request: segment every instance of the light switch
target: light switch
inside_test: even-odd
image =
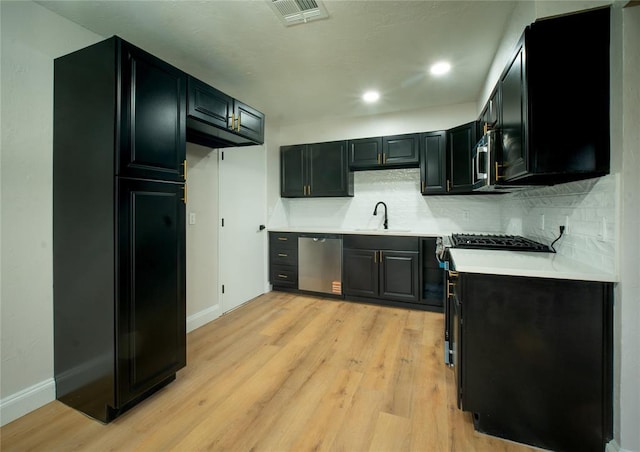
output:
[[[196,223],[196,213],[192,212],[190,212],[189,215],[189,225],[195,225]]]

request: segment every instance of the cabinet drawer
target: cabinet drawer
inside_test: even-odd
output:
[[[279,233],[272,232],[269,236],[271,250],[288,248],[289,249],[297,250],[298,244],[298,233],[277,232]]]
[[[344,235],[343,240],[343,247],[353,249],[386,250],[413,251],[419,251],[419,237],[401,236],[384,236],[362,235]]]
[[[296,267],[285,266],[277,265],[271,265],[271,275],[270,279],[271,283],[275,286],[284,286],[297,287],[298,281],[298,277]]]
[[[276,265],[297,266],[298,254],[297,249],[286,248],[282,248],[276,247],[277,248],[272,248],[270,252],[271,262],[272,265]]]

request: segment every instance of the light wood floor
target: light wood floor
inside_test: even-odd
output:
[[[291,451],[325,450],[346,451],[529,451],[533,449],[474,432],[470,416],[456,408],[453,374],[443,363],[443,314],[432,313],[272,292],[188,334],[188,366],[178,373],[177,380],[108,425],[103,425],[55,401],[3,427],[1,432],[1,451],[41,450],[45,451],[160,450]]]

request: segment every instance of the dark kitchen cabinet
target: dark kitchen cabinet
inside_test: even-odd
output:
[[[292,289],[298,289],[298,234],[294,233],[280,232],[269,232],[269,279],[275,290]]]
[[[499,129],[501,124],[500,117],[501,106],[500,99],[500,90],[496,87],[491,94],[482,111],[479,120],[477,131],[478,140],[486,131],[485,129]]]
[[[288,146],[281,147],[281,197],[342,197],[353,196],[353,173],[349,172],[347,156],[347,145],[346,141],[330,142]]]
[[[500,101],[499,106],[502,158],[500,176],[505,183],[522,184],[553,184],[608,174],[610,165],[609,102],[609,40],[610,30],[609,7],[540,20],[527,27],[499,81]]]
[[[475,121],[447,130],[448,164],[448,179],[446,183],[447,193],[470,193],[473,188],[472,163],[471,155],[473,148],[477,141],[476,130],[477,132],[477,124]]]
[[[444,194],[447,190],[447,160],[446,131],[439,131],[437,132],[430,132],[421,134],[420,143],[420,150],[421,154],[420,163],[421,185],[421,193],[425,195],[430,194]]]
[[[186,76],[171,66],[114,36],[107,40],[57,59],[54,64],[53,217],[54,369],[57,399],[103,422],[109,421],[176,378],[176,372],[186,364],[185,254],[185,214],[186,190],[184,178]]]
[[[120,149],[117,172],[117,176],[183,181],[184,165],[186,153],[185,130],[186,74],[151,55],[123,41],[117,41],[121,62],[121,94]]]
[[[382,160],[382,137],[376,137],[374,138],[368,138],[349,140],[348,143],[349,168],[354,171],[371,169],[375,168],[379,168]]]
[[[116,310],[116,337],[129,339],[117,341],[117,389],[119,402],[124,405],[152,388],[186,365],[185,256],[185,208],[183,200],[183,185],[160,182],[122,179],[118,183],[118,273],[119,287]]]
[[[418,237],[407,237],[346,235],[343,239],[343,292],[347,296],[371,299],[377,299],[413,303],[419,303],[419,260]]]
[[[473,413],[475,428],[482,432],[551,450],[602,451],[612,436],[612,283],[607,283],[464,273],[460,273],[455,284],[453,334],[456,373],[460,375],[459,386],[462,408]]]
[[[187,140],[209,147],[217,148],[263,144],[264,140],[264,128],[265,118],[264,114],[232,97],[189,75],[188,79],[187,114]]]
[[[349,141],[349,166],[351,170],[368,170],[401,168],[410,168],[419,166],[419,152],[420,134],[404,134],[399,135],[352,140]]]

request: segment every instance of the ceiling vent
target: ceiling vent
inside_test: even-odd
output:
[[[328,17],[328,14],[323,4],[318,0],[267,0],[271,7],[282,22],[287,26],[299,24]]]

